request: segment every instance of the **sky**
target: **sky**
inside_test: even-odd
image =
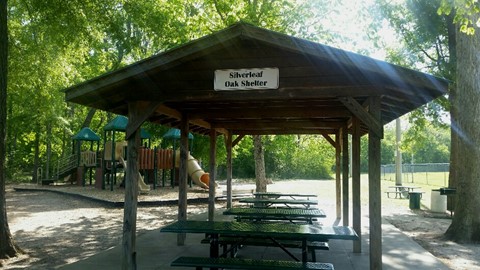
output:
[[[381,60],[385,60],[386,54],[385,47],[398,47],[399,41],[394,31],[386,20],[381,21],[381,29],[375,33],[380,37],[381,41],[385,45],[380,48],[376,48],[372,39],[368,36],[368,32],[371,31],[369,24],[375,20],[375,0],[338,0],[337,12],[332,13],[330,18],[325,18],[322,23],[325,27],[334,33],[346,37],[345,43],[335,44],[335,47],[355,52]]]

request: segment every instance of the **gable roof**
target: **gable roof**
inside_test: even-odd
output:
[[[367,109],[370,97],[381,97],[381,125],[385,124],[447,93],[448,82],[437,77],[343,50],[242,23],[238,23],[228,28],[91,80],[65,90],[66,101],[73,102],[122,115],[128,115],[127,101],[152,101],[160,103],[147,121],[178,128],[182,114],[188,117],[191,131],[207,135],[210,129],[228,130],[234,134],[290,134],[331,133],[348,124],[355,112],[349,104],[353,102]],[[216,70],[233,69],[273,68],[279,69],[278,89],[257,89],[230,91],[214,91],[214,74]],[[368,128],[363,124],[364,131]]]

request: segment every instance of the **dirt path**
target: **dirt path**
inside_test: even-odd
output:
[[[72,198],[71,196],[61,195],[48,192],[17,192],[10,190],[7,193],[7,210],[10,229],[16,241],[26,254],[8,262],[3,269],[53,269],[57,266],[77,261],[88,257],[100,251],[108,249],[121,243],[123,215],[123,208],[108,208],[99,203],[83,199]],[[161,207],[138,207],[137,228],[139,235],[151,229],[160,227],[164,224],[177,218],[177,206],[163,206]],[[206,206],[199,206],[189,213],[202,212],[206,210]]]

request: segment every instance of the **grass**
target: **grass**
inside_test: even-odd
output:
[[[418,184],[437,187],[444,187],[448,186],[448,182],[449,172],[420,172],[416,173],[402,173],[402,184],[413,184],[417,185]],[[395,182],[395,176],[394,172],[389,174],[382,174],[381,176],[382,180],[386,180]]]

